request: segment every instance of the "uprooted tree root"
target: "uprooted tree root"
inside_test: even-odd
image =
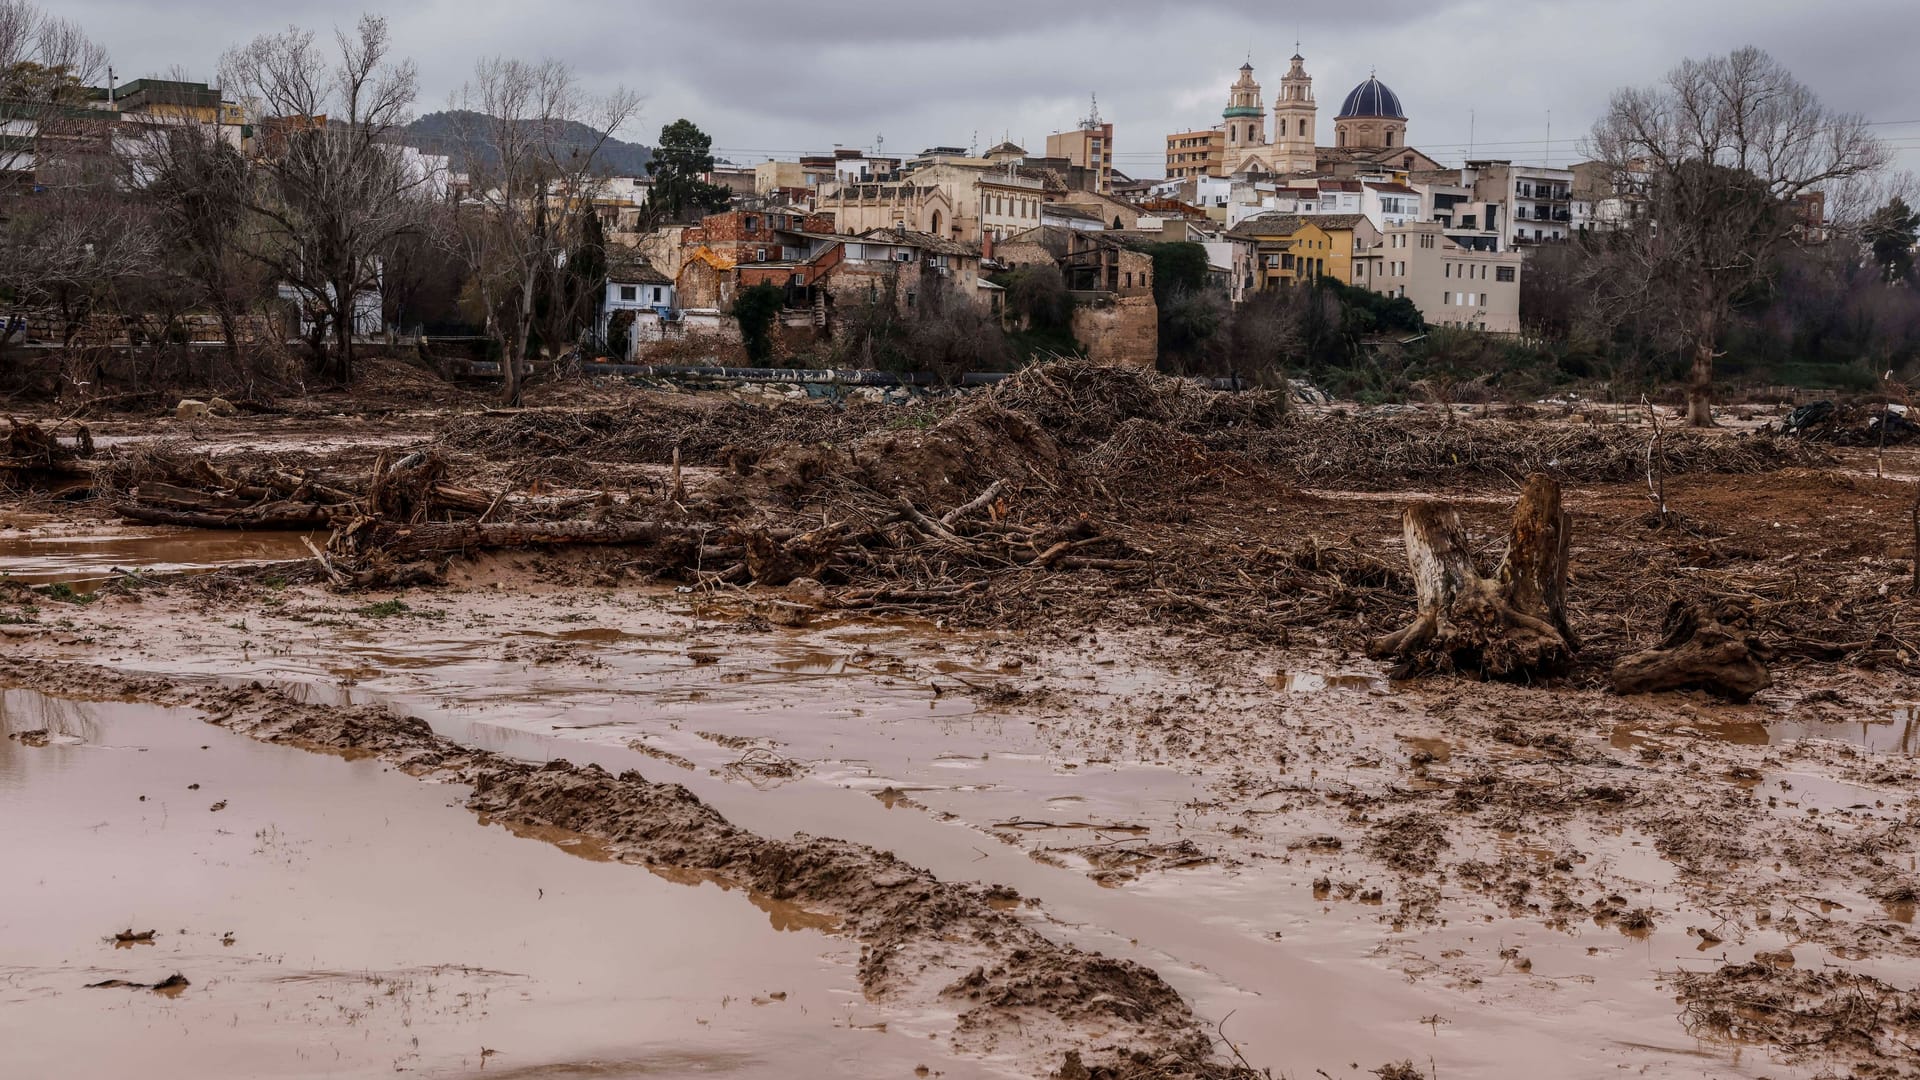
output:
[[[1401,673],[1467,670],[1498,679],[1561,674],[1570,664],[1580,642],[1568,623],[1564,599],[1571,528],[1556,481],[1537,473],[1528,479],[1515,509],[1505,556],[1491,578],[1479,572],[1465,529],[1451,506],[1434,500],[1416,501],[1404,513],[1404,540],[1418,596],[1416,620],[1407,628],[1371,641],[1368,652],[1377,657],[1399,659]]]
[[[1835,1058],[1853,1063],[1859,1076],[1894,1077],[1920,1076],[1920,996],[1910,990],[1900,990],[1869,975],[1838,969],[1785,969],[1761,962],[1725,965],[1711,972],[1669,972],[1662,978],[1677,994],[1682,1025],[1697,1037],[1772,1047],[1792,1059]]]

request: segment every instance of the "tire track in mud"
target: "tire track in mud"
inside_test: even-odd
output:
[[[1053,941],[1007,910],[1020,898],[1011,888],[944,881],[888,852],[842,840],[801,835],[778,841],[736,827],[680,784],[653,783],[632,769],[619,774],[558,759],[538,766],[462,745],[435,734],[426,722],[380,706],[307,704],[260,685],[225,687],[125,674],[92,665],[0,658],[0,684],[61,696],[133,700],[198,709],[208,722],[269,743],[377,758],[415,777],[471,786],[465,807],[506,824],[564,829],[598,839],[620,860],[706,876],[829,916],[863,946],[857,974],[870,1000],[955,1010],[959,1015],[952,1048],[1032,1073],[1082,1077],[1253,1077],[1253,1070],[1216,1058],[1212,1035],[1183,998],[1150,967]]]

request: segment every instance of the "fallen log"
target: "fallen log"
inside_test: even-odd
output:
[[[1579,645],[1565,613],[1565,585],[1571,526],[1556,482],[1542,473],[1529,476],[1515,509],[1506,556],[1490,578],[1479,573],[1467,535],[1455,509],[1445,502],[1424,499],[1408,506],[1403,521],[1405,543],[1417,596],[1417,615],[1409,627],[1370,641],[1370,656],[1400,660],[1399,676],[1430,672],[1473,672],[1487,678],[1521,678],[1558,674],[1566,669]]]
[[[1697,689],[1738,702],[1745,702],[1755,693],[1770,686],[1769,652],[1759,639],[1749,603],[1729,597],[1700,604],[1676,600],[1666,614],[1663,640],[1656,647],[1622,658],[1611,671],[1614,690],[1621,694],[1649,693],[1681,689]]]
[[[687,544],[691,554],[704,542],[734,539],[741,535],[732,530],[682,522],[566,520],[562,521],[421,523],[409,525],[360,519],[336,530],[327,547],[338,556],[356,557],[378,552],[396,561],[413,561],[483,549],[572,544],[595,545],[630,545],[674,542]],[[775,542],[789,541],[800,535],[796,529],[767,529],[747,534]]]
[[[309,504],[283,502],[240,510],[190,510],[136,503],[118,503],[112,509],[121,517],[141,523],[215,529],[287,530],[323,528],[332,523],[332,517],[325,508]]]

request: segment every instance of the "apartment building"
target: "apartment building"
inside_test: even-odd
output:
[[[1353,259],[1352,284],[1380,293],[1410,299],[1429,324],[1509,334],[1520,332],[1520,286],[1524,257],[1519,251],[1496,252],[1463,247],[1451,240],[1440,222],[1420,222],[1387,228],[1377,244]]]
[[[1558,242],[1564,242],[1575,229],[1575,210],[1573,192],[1575,177],[1573,170],[1516,164],[1505,160],[1476,160],[1467,162],[1467,171],[1472,173],[1475,198],[1479,201],[1501,203],[1505,209],[1506,237],[1513,246]]]
[[[1092,190],[1102,194],[1112,194],[1113,148],[1113,123],[1100,121],[1097,110],[1073,130],[1048,135],[1045,152],[1049,158],[1060,158],[1077,167],[1089,170],[1093,175]]]
[[[1165,175],[1170,182],[1192,177],[1218,177],[1223,175],[1226,146],[1226,134],[1221,128],[1176,133],[1166,136]]]

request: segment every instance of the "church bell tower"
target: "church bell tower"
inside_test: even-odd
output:
[[[1276,170],[1285,173],[1311,171],[1316,165],[1315,142],[1316,138],[1317,108],[1313,95],[1312,78],[1304,69],[1304,59],[1296,48],[1289,70],[1282,80],[1280,92],[1273,108],[1275,127],[1273,162]]]

